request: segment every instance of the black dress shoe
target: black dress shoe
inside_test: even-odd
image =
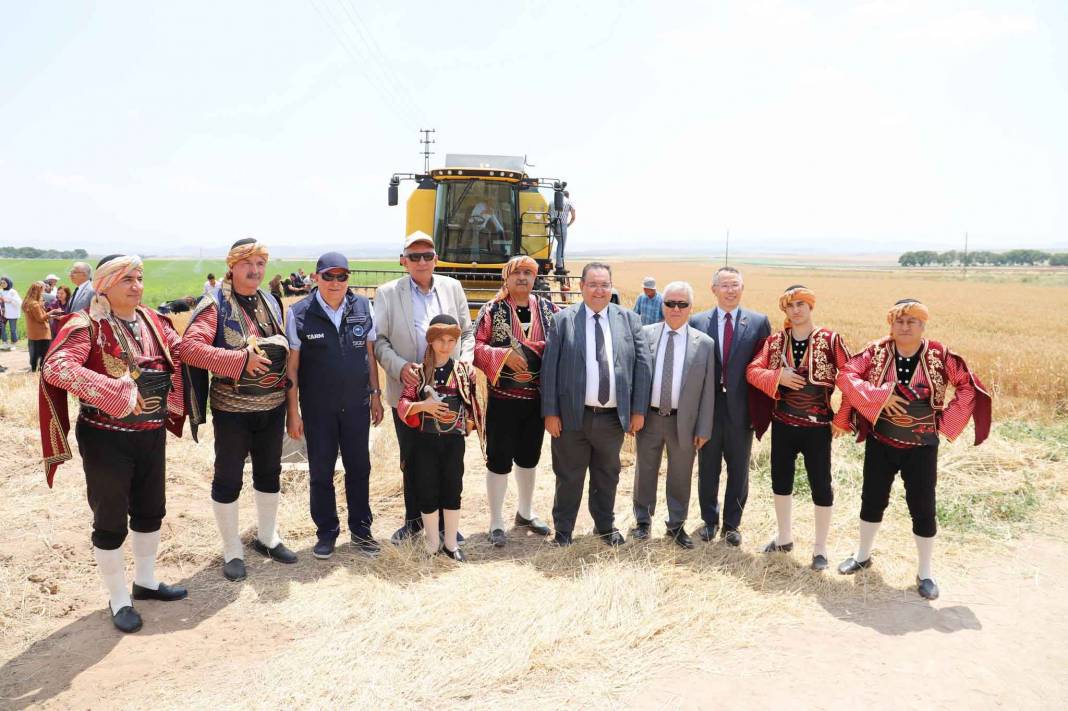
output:
[[[551,542],[554,545],[558,547],[566,547],[572,545],[573,541],[571,532],[567,532],[557,531],[554,536]]]
[[[335,550],[336,542],[334,538],[327,538],[325,539],[319,539],[313,548],[312,551],[313,556],[317,559],[324,560],[331,558]]]
[[[811,569],[815,571],[822,571],[828,568],[829,564],[827,558],[823,555],[816,554],[812,558]]]
[[[708,542],[713,541],[716,537],[718,528],[716,524],[708,524],[706,523],[695,532],[703,542]]]
[[[463,563],[467,562],[467,557],[459,546],[454,550],[450,550],[446,547],[442,546],[438,553],[447,557],[456,562]]]
[[[667,535],[674,540],[677,545],[684,549],[693,549],[695,545],[691,537],[686,532],[682,526],[675,529],[667,528]]]
[[[136,610],[131,606],[125,606],[121,608],[116,612],[111,611],[109,602],[109,612],[112,612],[112,621],[115,627],[124,633],[131,633],[136,632],[142,628],[143,624],[142,618]]]
[[[794,546],[793,542],[788,542],[790,543],[779,545],[774,539],[764,547],[763,552],[767,554],[778,552],[782,552],[787,553],[792,551]]]
[[[297,562],[297,556],[280,541],[274,548],[269,548],[255,537],[252,542],[252,548],[266,557],[278,562],[286,564],[293,564]]]
[[[623,536],[616,527],[607,532],[596,531],[596,535],[601,538],[606,545],[613,546],[619,546],[624,544],[625,540]]]
[[[145,588],[133,582],[132,589],[132,598],[135,600],[145,600],[174,601],[183,599],[187,597],[188,593],[186,587],[176,586],[171,586],[164,583],[159,583],[158,588],[154,590],[150,588]]]
[[[650,536],[650,523],[638,523],[631,531],[632,538],[639,540],[647,540]]]
[[[855,557],[851,556],[841,563],[838,567],[839,574],[847,575],[851,575],[861,570],[872,567],[873,562],[870,556],[866,561],[857,561]]]
[[[548,536],[551,532],[550,527],[543,521],[536,517],[529,519],[524,518],[517,512],[513,523],[517,527],[523,527],[527,528],[537,535]]]
[[[932,578],[922,579],[917,576],[916,581],[919,595],[925,599],[930,600],[936,600],[939,596],[939,588]]]
[[[503,547],[506,545],[507,537],[503,529],[494,529],[489,532],[489,542],[496,547]]]
[[[723,537],[727,544],[733,547],[739,547],[742,542],[742,534],[736,529],[724,529]]]
[[[222,570],[225,578],[231,581],[239,581],[245,579],[247,574],[245,564],[242,558],[234,558],[225,562]]]
[[[365,556],[373,558],[377,556],[381,550],[381,546],[373,537],[369,535],[365,537],[354,534],[350,534],[350,541],[359,553]]]
[[[404,541],[408,540],[422,530],[421,527],[417,528],[411,523],[407,523],[396,530],[391,537],[391,543],[395,546],[401,545]]]

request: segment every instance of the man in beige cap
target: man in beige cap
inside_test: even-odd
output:
[[[643,292],[638,298],[633,309],[640,317],[644,327],[664,321],[662,310],[663,304],[663,298],[657,291],[655,278],[647,275],[642,282]]]
[[[417,230],[406,239],[400,260],[408,275],[379,286],[375,294],[374,305],[377,322],[376,357],[387,373],[386,399],[392,410],[398,442],[401,468],[404,478],[405,522],[392,536],[392,543],[397,544],[421,531],[423,523],[409,468],[414,431],[403,422],[396,410],[404,384],[417,385],[421,380],[421,366],[427,346],[426,335],[431,319],[444,313],[457,319],[461,332],[453,358],[473,363],[474,335],[467,298],[459,281],[450,277],[434,274],[437,257],[432,237]]]

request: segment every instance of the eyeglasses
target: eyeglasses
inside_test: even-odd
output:
[[[350,276],[348,272],[344,272],[336,274],[333,274],[329,272],[321,272],[319,275],[322,280],[329,282],[337,281],[338,282],[347,282]]]
[[[404,255],[406,259],[416,262],[422,261],[429,262],[433,261],[436,257],[436,252],[428,252],[426,253],[411,253]]]
[[[670,301],[664,301],[663,304],[665,308],[672,309],[677,309],[682,310],[690,307],[690,303],[687,301],[676,301],[672,300]]]

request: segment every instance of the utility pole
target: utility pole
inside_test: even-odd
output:
[[[724,266],[729,266],[729,240],[730,232],[729,227],[726,232],[725,251],[724,262]]]
[[[968,254],[968,232],[964,232],[964,254],[962,260],[963,276],[966,277],[967,276]]]
[[[435,154],[430,149],[431,144],[437,143],[432,139],[430,134],[436,133],[435,129],[420,129],[420,133],[423,134],[419,142],[424,145],[421,153],[424,158],[424,175],[429,175],[430,171],[429,165],[430,163],[430,156]]]

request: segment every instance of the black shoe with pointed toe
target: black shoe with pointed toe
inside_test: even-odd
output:
[[[243,558],[234,558],[225,562],[222,568],[223,575],[227,580],[234,581],[240,581],[245,579],[247,575],[246,567]]]
[[[293,564],[297,562],[297,555],[280,542],[272,548],[268,548],[267,545],[255,538],[252,540],[252,548],[262,555],[280,563],[289,564]]]
[[[649,523],[638,523],[630,532],[632,538],[636,540],[649,540],[651,527]]]
[[[421,531],[421,526],[417,528],[413,523],[407,523],[396,530],[392,535],[390,541],[392,545],[399,546],[417,534]]]
[[[829,563],[827,559],[824,555],[817,554],[812,557],[812,561],[810,566],[813,571],[821,571],[825,570],[829,567]]]
[[[918,593],[922,598],[929,600],[936,600],[939,596],[939,588],[932,578],[922,579],[917,576],[916,580]]]
[[[839,574],[850,575],[857,573],[857,572],[871,567],[873,563],[871,557],[864,561],[857,561],[856,558],[851,556],[841,563],[838,567]]]
[[[111,614],[113,625],[120,631],[127,634],[136,632],[141,629],[143,625],[143,621],[139,613],[131,606],[124,606],[117,611],[112,611],[109,604],[109,611]]]
[[[550,527],[543,521],[535,516],[529,519],[524,518],[517,512],[513,524],[518,528],[526,528],[537,535],[548,536],[551,532]]]
[[[133,582],[132,589],[132,599],[137,600],[177,601],[188,597],[188,592],[186,588],[181,586],[171,586],[164,583],[159,583],[158,588],[154,589],[143,587]]]
[[[438,553],[447,557],[458,563],[463,563],[467,562],[467,557],[459,546],[454,550],[450,550],[446,547],[442,546]]]
[[[691,537],[687,534],[683,527],[681,526],[675,529],[671,528],[667,529],[667,536],[673,539],[674,542],[683,549],[693,549],[695,546],[694,542]]]
[[[551,541],[552,545],[559,547],[567,547],[573,544],[572,534],[569,532],[557,531]]]
[[[502,529],[494,529],[489,532],[489,542],[495,547],[505,547],[507,540],[506,532]]]
[[[619,546],[625,544],[625,539],[616,527],[611,529],[612,530],[601,532],[603,531],[595,531],[595,533],[606,545],[613,546]]]
[[[792,551],[794,546],[793,542],[788,542],[790,543],[779,545],[774,539],[764,547],[763,552],[767,554],[778,552],[788,553]]]
[[[742,543],[742,534],[736,529],[724,529],[723,533],[723,537],[727,544],[733,547],[740,547]]]
[[[710,542],[716,539],[717,532],[719,527],[715,524],[704,523],[695,533],[703,542]]]

